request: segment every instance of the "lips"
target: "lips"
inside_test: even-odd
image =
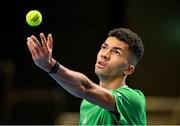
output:
[[[97,63],[97,67],[101,69],[102,69],[106,68],[107,64],[107,63],[102,61],[98,61]]]

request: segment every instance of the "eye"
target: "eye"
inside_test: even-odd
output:
[[[108,48],[104,45],[102,45],[101,48],[103,50],[104,50]]]
[[[121,52],[117,50],[114,50],[113,53],[118,56],[121,55]]]

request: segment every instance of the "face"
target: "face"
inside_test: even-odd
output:
[[[99,52],[98,51],[97,60],[95,66],[95,72],[101,80],[102,79],[106,79],[115,78],[123,76],[124,72],[125,71],[126,71],[129,66],[128,59],[130,55],[128,49],[128,45],[125,43],[121,41],[114,37],[108,37],[104,43],[103,43]]]

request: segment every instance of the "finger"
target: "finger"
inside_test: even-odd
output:
[[[30,38],[32,37],[28,37],[29,48],[30,46],[31,50],[35,50],[37,53],[38,55],[41,51],[41,48],[43,48],[39,45],[41,44],[35,44],[37,43]]]
[[[37,38],[33,35],[30,37],[30,39],[33,43],[36,47],[37,46],[38,49],[41,49],[42,48],[40,43]]]
[[[53,43],[52,34],[48,34],[48,42],[47,40],[48,44],[47,42],[49,49],[51,49],[52,51],[53,47]]]
[[[47,50],[47,45],[46,41],[47,41],[43,33],[40,33],[40,36],[43,48],[46,50]]]
[[[30,38],[27,38],[27,45],[30,52],[33,57],[34,54],[31,48],[32,48],[28,39]]]
[[[30,37],[27,38],[27,43],[29,50],[31,53],[33,58],[37,57],[38,56],[40,52],[36,45],[34,44]]]
[[[27,44],[30,51],[33,57],[37,57],[35,56],[39,55],[39,51],[36,46],[35,43],[34,45],[30,38],[28,38]]]

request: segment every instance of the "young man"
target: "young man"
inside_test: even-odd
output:
[[[137,34],[130,30],[126,28],[118,28],[110,31],[107,38],[101,47],[100,51],[98,52],[97,59],[95,66],[95,72],[99,78],[99,84],[96,84],[83,74],[69,69],[58,63],[52,56],[53,42],[52,35],[50,34],[45,38],[44,34],[40,33],[41,42],[33,35],[27,38],[27,44],[30,51],[35,64],[43,70],[49,73],[49,75],[57,81],[57,83],[70,93],[79,98],[83,99],[80,110],[80,125],[146,125],[146,115],[145,98],[143,94],[140,90],[136,90],[131,88],[126,85],[126,78],[134,72],[136,66],[140,60],[143,54],[144,50],[143,45],[140,38]]]

